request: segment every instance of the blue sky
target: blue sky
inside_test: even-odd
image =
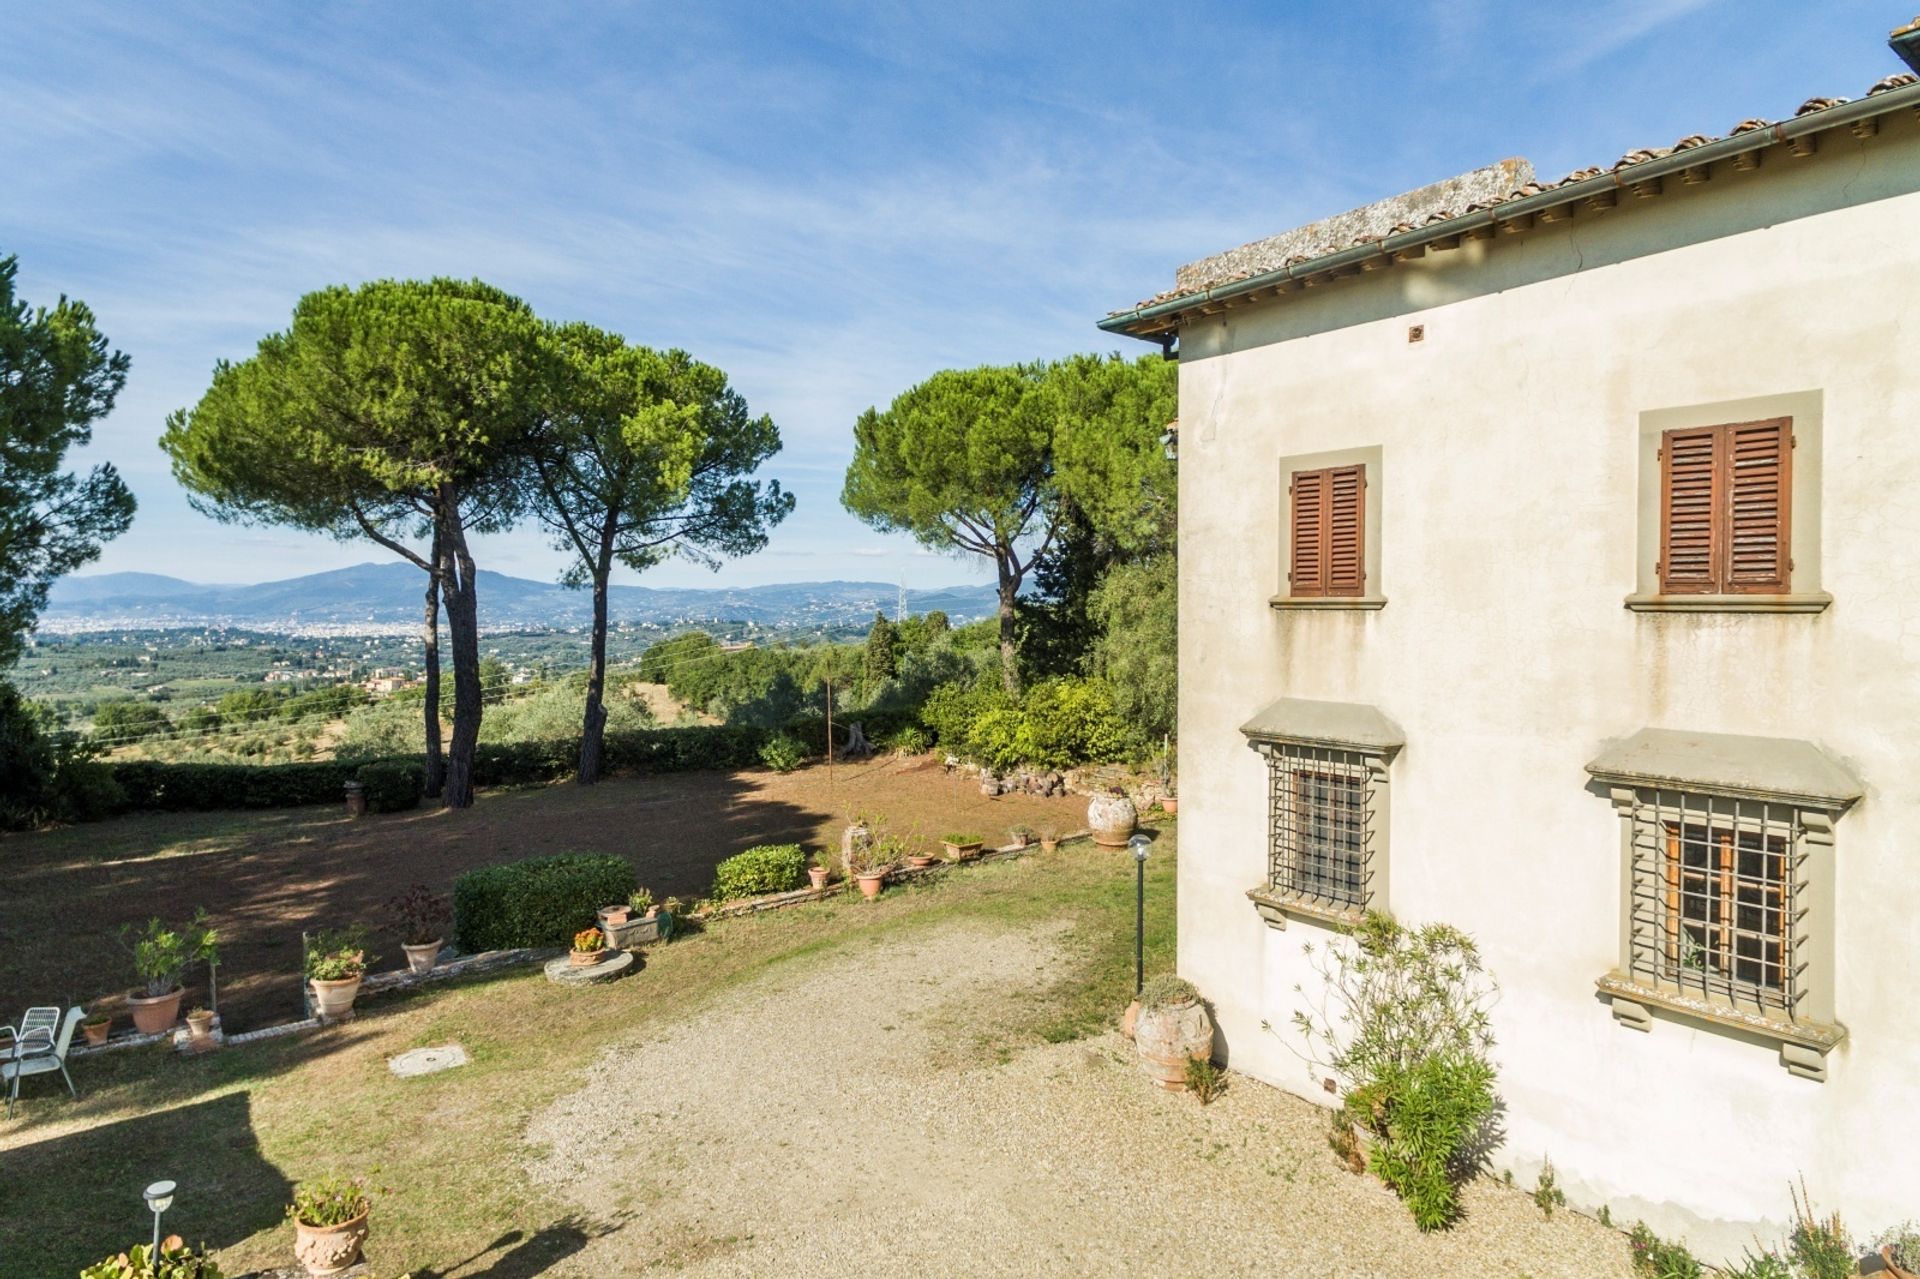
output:
[[[985,578],[985,569],[867,530],[837,503],[854,415],[940,368],[1119,348],[1092,327],[1097,316],[1169,285],[1175,264],[1514,154],[1548,177],[1755,115],[1779,119],[1814,94],[1854,96],[1899,65],[1884,43],[1914,1],[1595,0],[1591,3],[1106,3],[1096,4],[12,5],[0,58],[0,253],[17,253],[26,298],[83,297],[134,364],[128,387],[90,452],[119,464],[142,503],[136,526],[91,571],[141,569],[206,581],[259,581],[379,558],[379,548],[214,524],[187,508],[155,444],[167,412],[197,398],[216,358],[243,358],[308,289],[384,276],[477,275],[526,297],[542,315],[588,321],[719,364],[787,441],[769,470],[798,493],[800,506],[764,553],[721,570],[726,583],[856,578],[934,585]],[[551,579],[562,559],[532,530],[483,542],[482,567]],[[707,571],[674,562],[646,575],[652,584],[716,584]]]

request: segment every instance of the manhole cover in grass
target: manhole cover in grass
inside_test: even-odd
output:
[[[418,1048],[397,1055],[389,1060],[389,1068],[398,1077],[411,1077],[425,1075],[458,1067],[468,1063],[469,1057],[463,1046],[455,1043],[439,1046]]]

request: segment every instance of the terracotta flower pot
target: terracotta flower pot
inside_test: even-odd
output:
[[[364,1212],[350,1221],[330,1226],[312,1226],[295,1219],[295,1255],[311,1277],[338,1275],[359,1261],[362,1248],[369,1232],[369,1214]]]
[[[614,905],[601,908],[598,912],[598,918],[603,925],[617,926],[626,923],[631,917],[631,908],[626,905]]]
[[[911,855],[906,858],[908,866],[912,868],[921,869],[933,866],[939,859],[925,855]]]
[[[816,891],[823,891],[829,882],[829,872],[827,868],[815,866],[807,868],[812,889]]]
[[[426,973],[435,967],[438,955],[443,945],[443,939],[436,939],[426,943],[403,943],[402,947],[411,973]]]
[[[883,869],[879,871],[858,873],[855,877],[863,897],[869,900],[877,898],[880,894],[886,878],[886,873]]]
[[[150,997],[134,992],[128,993],[127,1002],[136,1030],[143,1034],[158,1034],[171,1029],[178,1019],[179,1007],[184,995],[184,989],[177,988],[164,995]]]
[[[595,950],[583,950],[575,949],[570,951],[570,965],[576,967],[590,966],[602,962],[607,956],[608,952],[604,948]]]
[[[186,1021],[191,1035],[196,1039],[207,1039],[211,1034],[214,1017],[212,1011],[202,1011],[187,1014]]]
[[[1119,1025],[1120,1033],[1127,1039],[1131,1041],[1135,1038],[1136,1025],[1140,1010],[1140,1001],[1136,998],[1130,1002],[1124,1012]]]
[[[324,1021],[329,1022],[350,1019],[353,1015],[353,1004],[362,983],[362,977],[334,980],[310,979],[309,983],[314,997],[317,1015]]]
[[[109,1019],[96,1022],[82,1022],[81,1028],[86,1041],[90,1045],[96,1046],[106,1043],[111,1031],[111,1023]]]
[[[1178,804],[1177,798],[1172,796],[1165,796],[1160,801],[1160,808],[1168,815],[1176,815]]]
[[[1210,1056],[1213,1050],[1214,1026],[1204,1004],[1195,999],[1141,1009],[1134,1024],[1134,1039],[1141,1069],[1150,1078],[1167,1090],[1184,1091],[1186,1066],[1189,1060]]]
[[[1039,842],[1043,853],[1051,854],[1057,850],[1060,842],[1057,838],[1050,838],[1042,837]]]
[[[1895,1279],[1920,1279],[1914,1272],[1898,1265],[1893,1258],[1891,1246],[1883,1246],[1878,1253],[1887,1272]]]
[[[1137,826],[1137,811],[1133,803],[1125,794],[1095,794],[1088,803],[1087,821],[1094,842],[1103,847],[1124,847]]]
[[[942,841],[946,855],[949,860],[968,860],[978,856],[984,846],[982,841],[955,842],[950,841]]]

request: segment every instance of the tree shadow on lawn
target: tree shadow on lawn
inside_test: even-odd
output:
[[[142,1188],[157,1180],[174,1179],[180,1188],[162,1223],[164,1232],[216,1248],[228,1247],[281,1222],[292,1186],[261,1153],[253,1127],[249,1094],[238,1092],[66,1134],[6,1152],[0,1174],[0,1276],[66,1275],[150,1238],[153,1220],[142,1199]]]

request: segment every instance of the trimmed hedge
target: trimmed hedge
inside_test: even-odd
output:
[[[566,946],[575,933],[593,924],[597,908],[626,901],[636,884],[633,868],[624,858],[610,855],[569,853],[498,865],[469,872],[455,879],[453,890],[455,944],[466,953],[525,947]]]
[[[804,876],[807,859],[805,851],[797,844],[755,846],[725,860],[717,865],[712,897],[717,901],[781,892],[796,887]]]
[[[408,760],[380,760],[361,765],[356,778],[363,785],[369,809],[380,814],[411,810],[419,805],[425,785],[425,769],[422,764]]]
[[[297,763],[270,765],[241,765],[128,761],[112,764],[113,777],[124,795],[121,811],[197,811],[277,808],[341,802],[346,782],[354,777],[355,765],[336,762]]]

